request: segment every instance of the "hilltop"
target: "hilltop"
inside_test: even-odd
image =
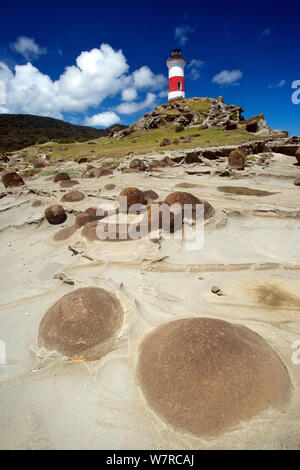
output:
[[[110,136],[118,140],[130,135],[133,137],[138,136],[137,132],[141,131],[157,129],[163,129],[170,133],[193,129],[203,131],[211,128],[222,129],[226,131],[233,131],[238,129],[252,134],[263,135],[283,135],[287,136],[287,132],[275,130],[272,130],[264,118],[263,112],[246,120],[243,116],[243,107],[232,104],[225,104],[221,95],[216,99],[205,97],[201,98],[197,97],[186,99],[181,99],[171,100],[155,108],[152,112],[144,114],[144,116],[135,123],[122,131],[114,130],[111,132]]]
[[[112,126],[106,129],[97,129],[90,127],[74,125],[64,121],[52,118],[32,115],[14,114],[0,114],[0,151],[10,151],[17,150],[34,145],[45,143],[51,141],[62,143],[81,142],[105,136],[109,134],[114,126],[119,130],[127,127],[122,125]]]

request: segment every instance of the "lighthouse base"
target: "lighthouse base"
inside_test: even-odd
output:
[[[176,99],[181,98],[185,98],[185,92],[183,91],[172,91],[168,93],[168,100]]]

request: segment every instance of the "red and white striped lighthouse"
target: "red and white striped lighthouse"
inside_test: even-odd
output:
[[[185,98],[184,85],[184,68],[186,64],[186,60],[182,57],[182,53],[181,49],[173,49],[171,52],[171,57],[167,61],[167,66],[169,70],[169,87],[168,100],[179,98]]]

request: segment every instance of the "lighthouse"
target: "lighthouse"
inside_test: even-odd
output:
[[[166,62],[169,72],[169,87],[168,100],[180,98],[185,98],[184,85],[184,68],[186,64],[186,60],[182,57],[182,53],[181,49],[173,49],[171,52],[171,56]]]

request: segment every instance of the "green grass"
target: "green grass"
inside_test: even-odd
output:
[[[203,113],[208,113],[210,109],[211,105],[209,101],[197,101],[183,100],[181,103],[182,106],[189,106],[192,112]]]
[[[26,169],[21,172],[21,175],[24,177],[31,177],[36,175],[40,173],[41,171],[41,170],[36,168],[32,168],[30,169]]]
[[[137,131],[133,134],[121,140],[110,139],[107,137],[98,139],[96,145],[90,145],[86,143],[76,143],[66,145],[67,150],[63,151],[60,150],[60,144],[55,144],[52,146],[51,159],[53,163],[58,159],[71,160],[76,161],[79,157],[86,156],[90,161],[102,159],[104,164],[106,159],[114,159],[118,160],[130,152],[141,155],[153,151],[161,152],[160,142],[165,138],[169,138],[172,142],[176,137],[178,140],[178,134],[174,125],[170,123],[169,127],[147,131]],[[188,142],[180,139],[179,144],[172,144],[166,147],[163,151],[174,149],[187,149],[191,148],[238,144],[250,141],[257,140],[257,136],[246,132],[244,127],[235,130],[229,131],[219,128],[210,128],[199,131],[199,137],[192,137],[192,141]],[[196,128],[188,129],[179,134],[187,137],[191,136],[197,132]],[[132,143],[133,136],[137,141],[136,143]],[[95,153],[90,151],[96,149]]]

